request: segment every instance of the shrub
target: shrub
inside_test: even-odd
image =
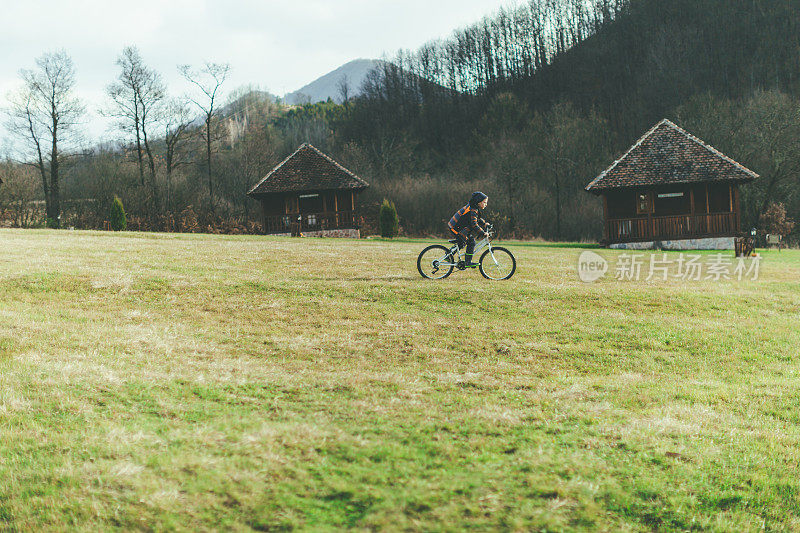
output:
[[[384,199],[381,205],[379,213],[379,228],[381,236],[385,238],[391,238],[398,235],[399,227],[399,220],[395,204],[386,199]]]
[[[119,197],[115,197],[111,205],[109,216],[109,220],[112,231],[123,231],[127,229],[127,219],[121,199]]]
[[[795,223],[792,219],[787,217],[786,209],[783,203],[770,203],[765,212],[761,214],[759,221],[762,235],[769,234],[780,235],[784,237],[788,236],[794,228]]]
[[[179,220],[180,226],[179,231],[185,233],[192,233],[199,232],[200,228],[198,222],[198,218],[193,208],[193,206],[189,205],[181,212]]]

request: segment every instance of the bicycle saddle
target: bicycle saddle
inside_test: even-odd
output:
[[[457,244],[458,243],[458,239],[451,239],[447,242],[454,244]]]

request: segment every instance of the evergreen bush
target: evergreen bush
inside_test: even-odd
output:
[[[127,227],[127,219],[123,204],[119,197],[115,197],[112,203],[109,214],[109,220],[112,231],[124,231]]]
[[[391,238],[397,236],[399,231],[399,220],[394,202],[384,199],[379,212],[379,230],[382,237],[387,238]]]

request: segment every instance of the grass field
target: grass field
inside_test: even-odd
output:
[[[800,251],[765,252],[759,281],[660,281],[580,283],[576,273],[579,246],[511,245],[518,261],[518,274],[509,282],[489,283],[472,270],[435,283],[419,278],[414,261],[424,241],[393,242],[1,230],[0,247],[0,529],[11,530],[326,530],[346,528],[369,530],[691,530],[800,530]]]

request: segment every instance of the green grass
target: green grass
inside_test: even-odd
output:
[[[575,268],[581,247],[512,245],[520,267],[511,282],[489,283],[473,270],[436,283],[418,278],[415,261],[423,241],[349,241],[242,237],[2,230],[0,242],[0,530],[337,530],[693,530],[800,530],[800,355],[800,251],[765,252],[760,281],[702,282],[579,282]],[[599,250],[612,259],[620,252]]]

